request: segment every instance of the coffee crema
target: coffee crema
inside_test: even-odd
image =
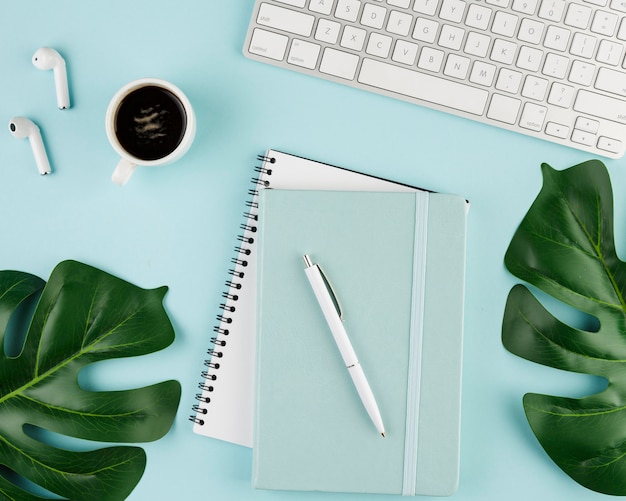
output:
[[[183,104],[173,93],[166,89],[158,86],[145,86],[130,92],[121,102],[115,117],[115,135],[120,144],[128,153],[141,160],[149,161],[161,159],[174,152],[184,137],[187,126],[187,117]]]

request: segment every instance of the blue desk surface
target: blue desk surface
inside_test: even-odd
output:
[[[149,460],[144,476],[129,498],[135,501],[162,499],[268,500],[381,500],[395,497],[256,491],[251,488],[251,450],[193,434],[188,419],[235,238],[255,156],[270,147],[435,190],[461,194],[471,201],[468,238],[461,467],[460,487],[453,499],[488,501],[542,499],[573,501],[606,498],[574,483],[549,460],[527,426],[520,401],[526,391],[578,396],[594,391],[594,382],[583,376],[557,372],[514,357],[501,345],[500,330],[506,296],[516,280],[503,267],[503,255],[517,226],[541,187],[540,163],[545,162],[560,170],[591,158],[587,154],[368,93],[250,61],[242,56],[242,46],[253,2],[249,0],[110,1],[102,2],[24,0],[4,3],[0,15],[0,126],[15,115],[29,116],[40,125],[54,171],[51,176],[39,177],[28,144],[12,138],[8,131],[0,133],[0,269],[19,269],[47,278],[56,263],[69,258],[91,264],[145,288],[169,285],[165,305],[178,333],[174,345],[159,354],[121,362],[107,377],[111,385],[146,384],[169,378],[179,379],[184,392],[174,428],[162,440],[145,445]],[[168,79],[183,89],[195,106],[198,122],[196,141],[186,156],[173,166],[139,169],[124,188],[109,181],[117,159],[105,136],[104,115],[109,99],[122,84],[147,75]],[[29,61],[36,48],[54,46],[67,60],[73,106],[67,111],[56,110],[52,74],[36,70]],[[617,251],[625,245],[626,160],[606,161],[614,185]]]

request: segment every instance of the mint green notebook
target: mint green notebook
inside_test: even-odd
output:
[[[462,197],[422,192],[404,193],[268,190],[261,190],[259,201],[257,376],[253,463],[253,485],[263,489],[382,493],[412,495],[451,495],[458,485],[466,219],[468,206]],[[345,328],[371,386],[385,424],[386,438],[380,437],[361,402],[304,272],[304,253],[323,268],[341,304]]]

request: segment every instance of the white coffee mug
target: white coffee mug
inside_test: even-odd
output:
[[[194,140],[196,129],[196,121],[192,106],[185,94],[176,86],[164,80],[155,78],[143,78],[131,82],[123,87],[114,95],[107,108],[105,122],[107,136],[112,146],[121,158],[112,176],[112,181],[120,186],[126,184],[137,166],[157,166],[171,163],[181,158],[187,151]]]

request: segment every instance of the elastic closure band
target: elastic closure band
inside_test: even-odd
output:
[[[409,363],[407,391],[407,410],[405,436],[404,468],[402,496],[415,496],[417,489],[417,461],[419,437],[419,413],[421,390],[421,366],[423,335],[426,264],[428,225],[428,193],[418,191],[415,195],[415,232],[413,264],[412,312],[410,332],[409,351]]]

